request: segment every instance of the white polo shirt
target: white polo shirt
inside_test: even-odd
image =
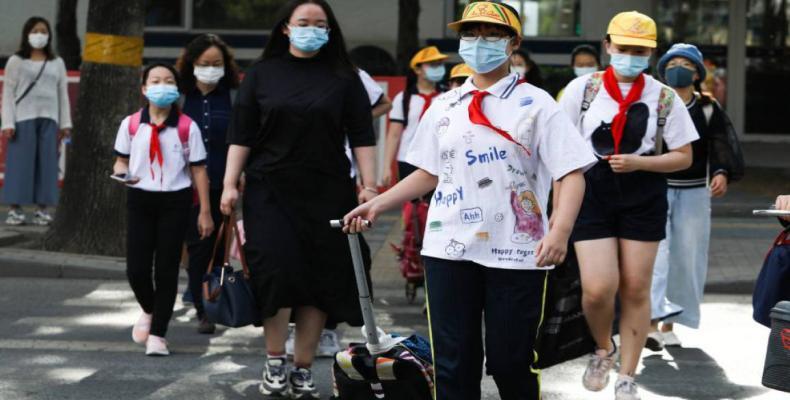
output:
[[[600,157],[612,154],[613,143],[611,131],[611,123],[619,108],[618,104],[609,94],[602,83],[598,93],[580,122],[581,105],[584,98],[584,91],[591,74],[587,74],[575,79],[568,84],[559,103],[565,112],[579,129],[590,147]],[[645,81],[641,99],[629,107],[620,147],[623,154],[646,154],[654,151],[658,116],[657,111],[660,92],[666,86],[647,74],[643,74]],[[697,131],[684,102],[673,90],[674,99],[664,127],[663,137],[667,147],[672,151],[699,138]],[[624,99],[632,86],[632,83],[618,83]]]
[[[425,101],[420,95],[411,95],[409,106],[408,116],[404,116],[403,97],[405,92],[399,92],[393,100],[393,106],[389,114],[389,118],[391,122],[407,123],[401,135],[400,146],[397,155],[397,161],[406,162],[406,156],[417,130]],[[432,102],[438,99],[434,98]]]
[[[114,148],[117,155],[129,159],[129,175],[141,179],[138,183],[130,186],[134,188],[154,192],[171,192],[189,188],[192,184],[189,166],[205,164],[207,155],[199,128],[194,121],[190,124],[189,137],[186,150],[179,139],[177,127],[178,121],[178,113],[173,110],[165,123],[167,127],[158,134],[163,157],[163,164],[161,168],[158,162],[151,163],[149,153],[151,134],[151,127],[148,123],[150,119],[147,108],[144,108],[138,131],[132,138],[129,134],[129,115],[122,122],[118,131]]]
[[[527,83],[518,84],[518,74],[510,74],[486,90],[490,94],[482,100],[483,112],[493,125],[508,132],[521,146],[506,139],[488,127],[469,122],[469,108],[475,88],[471,77],[461,86],[436,98],[420,123],[405,161],[438,177],[438,184],[430,205],[422,255],[449,260],[468,260],[488,267],[521,270],[536,269],[535,247],[548,231],[548,219],[545,212],[552,179],[560,179],[574,170],[587,168],[595,163],[596,159],[570,121],[549,94]]]

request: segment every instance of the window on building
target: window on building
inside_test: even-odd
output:
[[[510,5],[520,13],[522,25],[522,35],[530,37],[540,36],[571,37],[580,35],[580,0],[504,0],[500,2]],[[457,0],[456,7],[458,18],[462,14],[463,10],[471,1],[467,0]]]
[[[193,0],[193,27],[197,29],[250,30],[271,30],[276,22],[277,12],[286,1],[282,0],[239,0],[231,2],[223,0]]]
[[[680,42],[694,43],[698,45],[727,45],[729,6],[729,0],[660,0],[657,9],[657,24],[659,28],[659,43],[667,45]]]
[[[185,27],[184,8],[183,0],[145,0],[145,11],[146,9],[145,25],[149,27]]]

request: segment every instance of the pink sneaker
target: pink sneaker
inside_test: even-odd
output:
[[[135,343],[142,344],[146,343],[148,338],[152,319],[152,314],[148,314],[143,311],[133,327],[132,334],[132,338]]]
[[[167,346],[167,342],[164,338],[157,336],[153,335],[149,335],[146,344],[146,355],[151,356],[167,356],[170,354]]]

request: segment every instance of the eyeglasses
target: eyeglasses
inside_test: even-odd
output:
[[[497,42],[503,39],[510,39],[511,36],[504,34],[490,34],[485,36],[481,36],[471,32],[460,32],[460,40],[470,42],[475,41],[479,38],[481,38],[485,41],[490,42]]]

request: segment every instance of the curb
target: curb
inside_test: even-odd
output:
[[[126,279],[126,264],[123,258],[88,255],[69,254],[14,248],[2,248],[0,252],[0,277],[54,278],[75,279],[96,279],[107,280]]]
[[[723,294],[746,295],[753,295],[756,280],[737,280],[735,281],[726,281],[710,282],[706,283],[704,290],[705,294]]]

